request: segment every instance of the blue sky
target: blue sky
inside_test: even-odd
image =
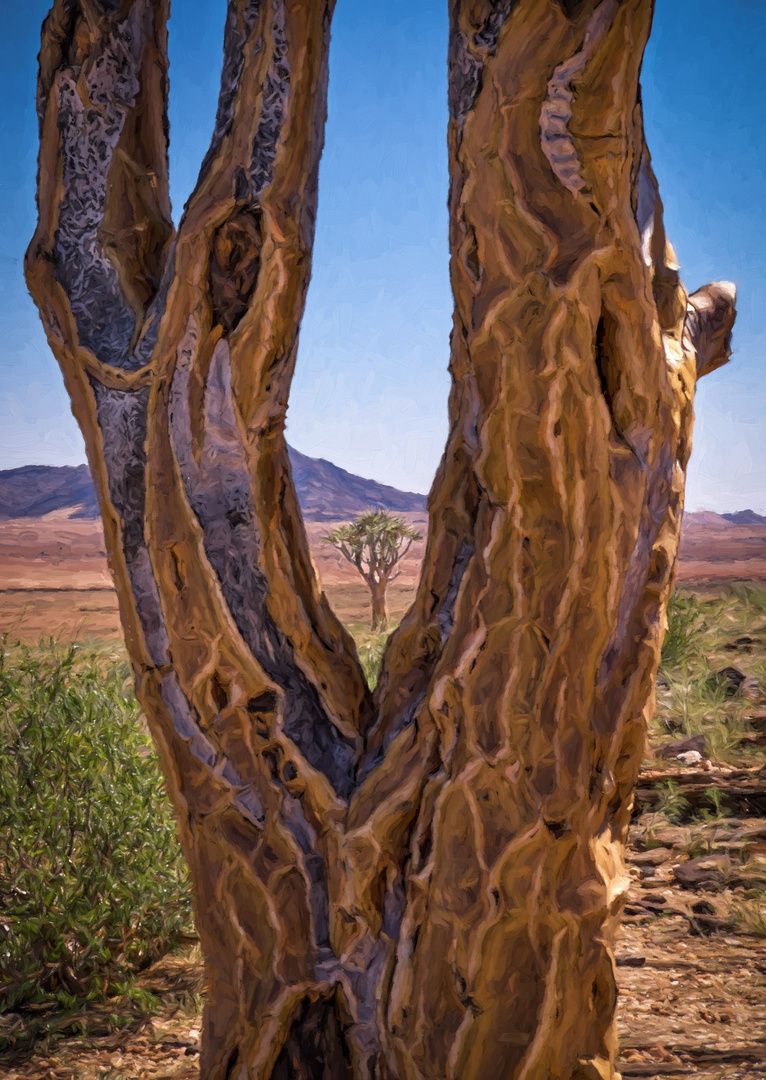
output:
[[[314,265],[288,419],[288,439],[302,451],[406,489],[427,491],[446,437],[447,362],[451,309],[447,253],[446,66],[447,0],[338,0],[334,21],[326,145],[320,173],[320,197]],[[766,5],[760,0],[728,0],[723,15],[720,0],[657,0],[653,34],[646,55],[643,79],[646,127],[666,207],[667,226],[690,290],[717,278],[733,279],[740,290],[734,361],[699,385],[694,451],[687,486],[687,508],[766,510],[766,218],[763,212],[766,113],[760,106],[758,75],[766,68]],[[35,226],[34,183],[37,137],[34,88],[39,31],[49,0],[29,0],[23,5],[4,4],[0,64],[4,109],[0,130],[0,469],[29,463],[74,464],[84,460],[83,446],[57,369],[22,279],[22,254]],[[171,188],[176,217],[192,187],[213,126],[225,0],[174,0],[171,24]]]

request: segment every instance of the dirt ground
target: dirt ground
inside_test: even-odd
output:
[[[694,1077],[700,1080],[753,1080],[766,1076],[766,956],[764,938],[747,933],[747,927],[730,920],[740,905],[747,905],[748,881],[730,887],[713,877],[696,888],[682,887],[674,871],[688,861],[688,838],[681,827],[658,832],[666,847],[648,847],[646,825],[637,825],[628,853],[632,887],[616,951],[618,983],[619,1068],[623,1077]],[[190,1080],[197,1076],[203,972],[198,950],[192,949],[179,956],[165,958],[140,977],[140,985],[159,996],[164,1006],[152,1019],[138,1017],[121,1030],[109,1020],[110,1006],[95,1007],[78,1017],[86,1031],[25,1055],[0,1055],[0,1076],[15,1080]],[[732,818],[708,824],[707,844],[714,853],[742,831],[743,821]],[[747,818],[748,835],[766,837],[766,819]],[[1,1034],[13,1031],[13,1016],[0,1023]]]
[[[0,631],[27,642],[37,642],[42,634],[68,639],[120,637],[119,614],[107,563],[100,521],[71,519],[68,511],[58,511],[40,518],[0,521]],[[766,580],[766,525],[732,526],[711,515],[712,523],[704,521],[685,524],[677,581],[682,584],[718,584],[743,580]],[[307,523],[311,551],[323,587],[337,615],[347,624],[364,624],[369,618],[368,588],[339,551],[322,541],[334,523]],[[392,617],[398,620],[414,598],[425,542],[415,543],[401,564],[400,574],[389,587],[389,605]],[[404,514],[425,535],[426,519]]]
[[[69,518],[68,511],[60,511],[38,518],[0,521],[0,631],[29,644],[49,635],[62,640],[121,637],[118,608],[106,557],[102,528],[99,521]],[[308,523],[311,551],[323,586],[335,611],[345,624],[365,624],[370,618],[369,591],[357,572],[336,549],[322,541],[333,523]],[[402,561],[400,573],[389,587],[389,607],[392,618],[398,621],[413,600],[425,542],[415,543]],[[425,519],[405,515],[425,534]]]
[[[682,884],[675,872],[691,858],[689,838],[680,830],[655,830],[647,840],[647,815],[636,821],[628,859],[633,884],[617,950],[619,992],[620,1068],[623,1077],[696,1077],[706,1080],[766,1078],[766,909],[762,906],[766,867],[766,820],[743,808],[744,817],[700,825],[694,836],[695,850],[737,861],[739,848],[749,848],[748,871],[715,872],[691,886]],[[0,1054],[0,1076],[12,1080],[190,1080],[197,1075],[203,969],[197,952],[191,951],[167,958],[141,976],[141,984],[159,996],[163,1007],[151,1018],[136,1016],[123,1028],[116,1021],[117,1005],[93,1006],[79,1017],[81,1031],[25,1055]],[[65,512],[38,519],[0,522],[0,630],[32,643],[48,633],[63,640],[119,637],[119,619],[98,522],[69,519]],[[678,581],[699,586],[746,580],[766,581],[766,526],[724,527],[702,523],[686,527]],[[366,586],[336,550],[321,541],[331,525],[308,524],[313,556],[325,591],[343,622],[364,625],[369,616]],[[407,557],[389,595],[392,617],[399,618],[413,598],[424,546],[421,541]],[[29,1018],[0,1017],[3,1035]]]

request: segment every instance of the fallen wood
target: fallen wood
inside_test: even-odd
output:
[[[725,1051],[701,1051],[697,1048],[673,1048],[673,1054],[682,1054],[693,1059],[695,1065],[691,1068],[685,1063],[659,1062],[633,1062],[620,1060],[617,1065],[622,1076],[636,1076],[641,1077],[697,1075],[698,1065],[735,1064],[747,1062],[766,1063],[766,1048],[742,1048]]]
[[[640,771],[639,780],[641,787],[670,781],[683,786],[702,784],[709,786],[730,783],[736,781],[763,781],[763,767],[737,768],[715,764],[708,768],[693,769],[689,767],[670,769],[648,769]]]
[[[627,861],[632,865],[643,867],[647,866],[654,867],[664,864],[672,859],[673,853],[669,847],[663,846],[639,852],[631,851],[627,853]]]
[[[712,800],[708,792],[710,788],[716,788],[720,794],[720,801],[723,806],[742,815],[763,815],[766,811],[766,782],[762,779],[736,779],[732,780],[711,772],[704,775],[704,779],[700,779],[699,774],[694,774],[689,778],[680,778],[675,773],[642,778],[642,782],[635,790],[634,811],[647,806],[655,806],[663,800],[664,793],[653,785],[669,781],[679,784],[691,810],[695,810],[702,805],[712,806]]]
[[[746,872],[746,867],[737,867],[727,854],[721,855],[709,855],[690,860],[673,867],[673,876],[683,887],[692,888],[720,889],[724,886],[730,887],[761,888],[766,886],[766,877],[762,874]]]
[[[697,1071],[681,1064],[661,1063],[639,1063],[618,1061],[619,1072],[624,1076],[650,1077],[663,1076],[675,1076],[694,1075]]]

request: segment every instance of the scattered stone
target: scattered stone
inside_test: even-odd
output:
[[[677,881],[683,886],[689,888],[697,888],[701,886],[712,887],[723,885],[731,876],[732,862],[728,855],[711,855],[690,860],[673,868],[673,873]]]
[[[731,666],[727,666],[714,673],[709,680],[717,687],[722,687],[728,697],[736,697],[746,679],[746,675],[738,669]]]
[[[667,862],[673,857],[672,851],[667,846],[663,846],[639,852],[628,852],[628,861],[632,864],[644,868],[654,868]]]
[[[653,830],[651,839],[656,843],[664,847],[674,849],[687,849],[692,840],[691,829],[687,827],[673,826],[664,826]]]
[[[646,963],[646,957],[642,955],[619,955],[615,957],[615,962],[618,967],[632,967],[636,968],[644,966]]]
[[[742,651],[748,653],[752,653],[754,649],[760,642],[756,639],[748,635],[744,635],[727,644],[723,647],[728,651]]]
[[[755,726],[766,730],[766,710],[759,710],[757,711],[749,712],[745,714],[745,720]]]
[[[703,758],[702,754],[697,750],[690,750],[676,755],[676,759],[689,766],[698,764],[702,762]]]
[[[740,688],[740,696],[746,700],[757,703],[763,701],[763,696],[758,678],[752,677],[746,677],[743,682]]]
[[[704,733],[700,733],[686,738],[676,740],[661,747],[656,752],[656,756],[665,759],[671,759],[677,757],[681,754],[691,751],[697,751],[701,757],[707,757],[707,750],[706,741]]]

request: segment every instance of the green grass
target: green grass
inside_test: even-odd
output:
[[[673,593],[668,610],[668,630],[663,647],[655,717],[650,732],[650,742],[657,746],[672,734],[674,738],[704,733],[709,755],[715,760],[744,764],[753,756],[763,757],[758,751],[743,749],[742,740],[748,729],[744,716],[754,708],[753,703],[731,694],[715,673],[725,667],[734,667],[759,680],[761,687],[766,688],[766,588],[749,585],[736,585],[703,597],[681,589]],[[745,635],[756,638],[753,653],[727,650],[725,646]]]
[[[190,887],[160,769],[134,696],[132,676],[121,649],[113,647],[12,646],[0,644],[0,1012],[24,1014],[29,1030],[66,1030],[66,1018],[82,1005],[131,1015],[156,1008],[157,1002],[134,981],[135,974],[193,931]],[[730,695],[713,673],[725,666],[736,666],[766,686],[766,589],[741,586],[704,596],[678,590],[671,600],[651,742],[655,747],[670,738],[704,732],[712,757],[732,761],[762,760],[762,751],[740,745],[750,704]],[[389,633],[373,634],[365,625],[350,625],[367,682],[374,689]],[[665,819],[684,820],[689,814],[682,791],[670,781],[662,789],[659,809]],[[741,911],[739,920],[762,933],[763,906],[761,899]],[[752,653],[728,652],[724,646],[746,633],[759,640]],[[712,788],[706,818],[721,816],[720,794]]]
[[[383,656],[388,638],[395,627],[393,626],[388,630],[380,633],[372,632],[366,627],[361,624],[353,623],[348,628],[354,639],[361,666],[370,689],[374,690],[379,678]]]
[[[22,1010],[31,1012],[27,1034],[46,1035],[48,1008],[69,1013],[85,1004],[117,999],[123,1009],[151,1011],[158,1004],[135,984],[134,975],[193,932],[190,885],[156,755],[148,737],[133,690],[133,677],[121,648],[102,644],[61,646],[51,640],[36,647],[9,644],[5,638],[0,644],[0,1013]],[[361,625],[351,627],[366,678],[372,689],[377,682],[388,633],[374,634]]]
[[[0,1011],[50,1003],[64,1008],[117,995],[125,1002],[151,1007],[131,981],[134,973],[171,949],[181,936],[193,932],[190,887],[156,755],[142,727],[129,667],[113,652],[65,647],[9,647],[4,640],[0,648]]]

